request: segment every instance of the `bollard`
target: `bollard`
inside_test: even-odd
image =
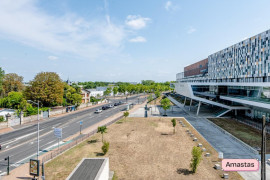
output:
[[[224,172],[223,177],[224,179],[228,179],[229,177],[229,175],[225,173]]]
[[[203,150],[205,153],[206,149],[207,148],[202,148],[202,152]]]
[[[194,137],[194,134],[190,134],[190,137]]]
[[[221,168],[222,167],[218,164],[215,164],[214,168],[217,170],[220,170]]]
[[[210,153],[206,153],[205,157],[206,155],[206,157],[210,157]]]
[[[193,138],[193,141],[197,141],[197,138]]]
[[[202,144],[200,143],[199,142],[198,147],[202,147]]]

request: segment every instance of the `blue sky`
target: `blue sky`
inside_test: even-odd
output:
[[[138,0],[134,1],[120,0],[115,1],[109,0],[68,0],[64,1],[60,0],[20,0],[15,2],[8,0],[0,0],[0,66],[8,73],[16,73],[24,77],[25,81],[32,80],[37,73],[43,71],[57,72],[63,80],[70,79],[76,81],[120,81],[139,82],[144,79],[151,79],[157,81],[175,80],[176,73],[181,72],[185,66],[205,58],[209,55],[251,36],[255,35],[270,28],[270,15],[269,11],[270,1],[266,0],[218,0],[184,0],[179,1],[153,0]]]

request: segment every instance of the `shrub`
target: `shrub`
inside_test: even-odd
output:
[[[2,116],[0,116],[0,122],[3,122],[4,121],[4,117]]]
[[[109,148],[109,142],[104,141],[103,143],[102,150],[104,155],[108,152]]]
[[[126,116],[127,118],[129,116],[129,112],[127,111],[123,113],[123,114],[126,120]]]
[[[194,174],[195,172],[196,174],[197,168],[202,158],[202,152],[200,148],[201,147],[193,147],[192,152],[192,157],[190,165],[191,170]]]
[[[173,119],[171,120],[172,124],[173,128],[174,126],[174,134],[175,132],[176,121],[177,120]]]

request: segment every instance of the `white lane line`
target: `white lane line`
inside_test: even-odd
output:
[[[16,162],[17,163],[15,163],[10,166],[16,167],[20,166],[20,164],[21,162],[26,160],[27,159],[28,159],[33,156],[37,154],[33,154],[21,160]]]
[[[22,139],[29,136],[33,134],[36,134],[36,132],[34,132],[29,134],[16,138],[15,141]]]
[[[7,174],[7,172],[4,172],[0,174],[0,176],[3,176]]]
[[[54,142],[56,140],[52,140],[54,141],[51,141],[41,146],[45,146]]]

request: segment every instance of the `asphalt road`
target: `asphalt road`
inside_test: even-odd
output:
[[[102,107],[102,105],[94,108],[88,109],[57,118],[52,118],[46,121],[40,122],[40,136],[39,140],[40,144],[39,153],[42,153],[58,147],[58,139],[54,135],[54,128],[62,128],[63,133],[62,135],[62,139],[65,139],[79,132],[80,130],[80,121],[83,121],[82,130],[91,126],[119,112],[124,110],[125,104],[105,110],[98,114],[93,113],[95,110]],[[7,163],[4,159],[8,156],[10,157],[10,170],[11,170],[29,161],[30,158],[36,158],[37,152],[37,125],[35,124],[1,135],[0,136],[0,141],[2,145],[2,149],[0,152],[0,175],[5,173],[7,170]],[[128,103],[138,103],[138,96],[128,97]],[[120,101],[119,99],[111,99],[112,103]],[[139,99],[140,103],[146,99],[140,97]],[[127,100],[125,98],[120,100],[124,102]],[[64,145],[64,142],[60,141],[60,145]]]

